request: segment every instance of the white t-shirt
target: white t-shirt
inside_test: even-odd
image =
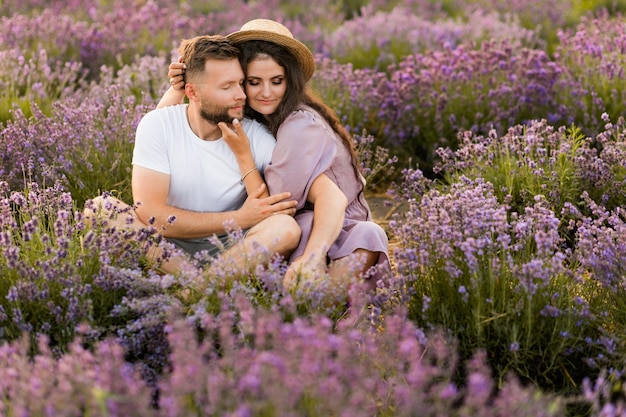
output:
[[[143,117],[137,128],[132,164],[170,175],[170,185],[168,204],[179,208],[199,212],[220,212],[236,210],[242,206],[247,196],[244,185],[240,183],[241,173],[234,154],[222,138],[212,141],[204,141],[194,134],[189,125],[186,113],[187,104],[152,110]],[[242,125],[249,139],[256,165],[261,173],[270,162],[275,143],[275,139],[263,125],[253,120],[243,119]]]

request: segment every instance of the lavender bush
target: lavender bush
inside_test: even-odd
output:
[[[461,357],[467,358],[478,347],[492,353],[489,359],[497,374],[503,375],[512,369],[519,375],[549,389],[576,391],[584,379],[598,373],[600,367],[612,367],[621,357],[616,346],[622,346],[623,338],[612,330],[624,326],[623,241],[624,216],[621,201],[611,194],[617,180],[611,174],[623,172],[623,159],[615,157],[623,145],[624,123],[621,119],[615,126],[607,122],[606,131],[594,140],[563,128],[555,130],[542,120],[525,127],[519,126],[500,137],[494,132],[486,137],[466,134],[458,151],[440,150],[443,162],[438,168],[447,183],[432,184],[418,171],[406,171],[402,189],[396,190],[409,205],[409,211],[390,225],[400,245],[395,253],[398,272],[397,282],[391,286],[400,292],[406,291],[411,307],[410,316],[423,328],[445,328],[460,338]],[[595,145],[598,141],[608,144],[601,152]],[[595,174],[602,167],[603,178]],[[612,209],[603,205],[610,201]]]
[[[77,212],[72,197],[58,186],[42,190],[34,183],[29,185],[24,193],[9,191],[7,182],[2,182],[1,221],[2,254],[0,263],[0,341],[11,341],[29,335],[32,343],[38,336],[45,336],[50,346],[56,354],[63,353],[72,342],[77,331],[81,327],[86,342],[98,340],[115,333],[126,350],[127,360],[140,364],[147,381],[154,380],[167,361],[167,342],[157,338],[163,334],[169,302],[163,291],[160,279],[154,279],[154,271],[145,275],[143,261],[146,248],[153,244],[149,234],[115,231],[102,224],[83,222],[81,213]]]
[[[580,167],[580,176],[583,183],[583,188],[593,200],[611,210],[625,205],[624,194],[621,190],[626,179],[625,161],[626,143],[626,122],[624,117],[620,117],[613,124],[606,113],[600,117],[605,124],[603,131],[593,138],[587,138],[589,146],[582,148],[577,163]]]
[[[507,204],[511,212],[522,213],[526,207],[533,205],[538,196],[545,198],[552,210],[559,216],[566,203],[577,205],[580,201],[588,164],[581,164],[582,149],[591,149],[582,134],[575,129],[567,129],[563,127],[556,129],[545,120],[537,120],[526,126],[520,125],[513,127],[504,135],[500,137],[493,129],[487,137],[466,132],[459,139],[459,150],[453,151],[449,148],[438,148],[440,161],[435,168],[436,172],[446,177],[446,182],[452,184],[458,181],[459,176],[478,177],[484,179],[494,186],[493,193],[501,204]]]
[[[462,44],[479,43],[483,40],[508,40],[516,47],[537,45],[539,41],[532,31],[520,27],[514,16],[501,16],[494,12],[488,13],[480,9],[468,13],[467,22],[439,19],[433,20],[428,12],[412,13],[407,6],[399,5],[388,12],[365,9],[361,15],[343,24],[332,33],[326,42],[329,48],[326,53],[341,63],[350,63],[357,68],[372,68],[385,71],[389,65],[398,63],[406,56],[443,48],[453,48]]]
[[[21,190],[30,180],[41,185],[60,183],[75,199],[79,207],[88,199],[104,191],[117,192],[122,199],[130,200],[130,165],[136,125],[145,112],[153,105],[150,96],[142,95],[144,104],[138,103],[138,99],[130,93],[141,90],[163,92],[162,82],[155,84],[158,71],[165,61],[141,59],[136,67],[125,67],[120,70],[118,77],[111,77],[105,71],[102,83],[85,87],[81,95],[76,93],[54,103],[48,116],[32,102],[30,106],[30,118],[19,109],[13,110],[13,117],[0,132],[0,158],[3,162],[0,168],[0,174],[12,190]]]
[[[595,340],[601,337],[589,309],[590,296],[595,295],[593,282],[578,282],[566,268],[565,261],[569,256],[558,230],[559,221],[541,199],[518,216],[510,216],[506,207],[497,202],[491,185],[483,181],[463,179],[444,194],[434,190],[424,195],[420,203],[412,206],[404,222],[392,225],[402,248],[397,251],[398,272],[412,289],[410,317],[422,328],[447,328],[458,338],[461,357],[467,358],[469,353],[481,348],[490,353],[489,359],[499,379],[512,370],[522,377],[548,389],[563,391],[574,390],[593,369],[579,366],[583,359],[597,354],[585,340]],[[411,227],[415,224],[422,224],[419,228]]]
[[[331,60],[323,62],[315,82],[317,87],[333,104],[348,125],[356,129],[364,129],[378,138],[384,138],[384,143],[395,151],[414,158],[425,171],[430,171],[435,159],[435,149],[444,146],[457,148],[456,133],[465,130],[483,134],[493,129],[502,134],[509,127],[540,117],[547,118],[550,123],[571,123],[563,105],[559,104],[557,91],[562,91],[561,70],[543,51],[526,48],[516,49],[506,42],[487,41],[477,50],[463,46],[455,48],[444,48],[422,54],[409,55],[386,75],[371,69],[358,70],[347,64],[342,66]]]
[[[0,402],[0,414],[7,416],[30,415],[36,416],[51,415],[76,416],[120,416],[124,415],[143,416],[154,416],[154,411],[150,404],[152,391],[142,380],[130,364],[124,360],[124,353],[120,345],[112,341],[99,343],[93,351],[83,348],[80,339],[75,340],[68,349],[68,353],[60,358],[49,350],[46,337],[39,337],[39,352],[32,360],[28,353],[30,344],[23,339],[12,343],[0,345],[0,394],[3,398]]]
[[[562,401],[531,388],[524,388],[513,378],[508,379],[496,394],[483,354],[478,354],[466,364],[467,384],[459,385],[452,378],[457,362],[454,352],[440,334],[428,339],[400,314],[389,317],[384,332],[359,331],[347,325],[333,331],[333,322],[322,316],[285,323],[281,314],[266,310],[258,311],[244,298],[236,295],[218,315],[204,315],[198,323],[202,337],[185,321],[175,320],[167,330],[172,349],[170,369],[159,383],[158,395],[125,360],[122,349],[111,339],[95,345],[93,350],[85,350],[78,339],[59,361],[47,348],[46,340],[42,338],[39,352],[31,361],[27,359],[28,345],[21,341],[0,347],[2,411],[6,415],[129,415],[173,416],[188,415],[387,415],[399,416],[420,415],[547,416],[561,415],[564,406]]]
[[[201,328],[205,337],[196,346],[183,341],[195,339],[188,326],[177,326],[175,332],[183,332],[173,339],[173,371],[162,386],[163,411],[170,415],[190,414],[197,415],[232,413],[236,415],[417,415],[463,415],[467,412],[490,414],[511,412],[523,415],[531,410],[519,406],[521,398],[534,393],[523,389],[513,380],[509,380],[503,393],[493,397],[492,382],[482,356],[478,354],[468,366],[468,385],[458,386],[451,377],[458,362],[442,336],[438,335],[426,340],[424,334],[399,314],[388,317],[384,329],[378,332],[358,330],[349,323],[333,330],[333,323],[321,315],[286,323],[277,311],[256,311],[245,298],[234,297],[230,308],[224,309],[217,315],[200,317]],[[557,414],[563,405],[559,401],[536,392],[540,405],[533,411],[545,415]],[[508,396],[507,392],[518,392],[515,396]]]
[[[1,65],[0,63],[0,87],[4,93],[0,99],[0,121],[11,120],[11,111],[20,111],[28,116],[32,115],[31,107],[36,106],[49,113],[53,102],[68,96],[75,90],[77,83],[81,81],[83,77],[82,67],[78,62],[49,60],[47,49],[40,49],[35,56],[27,58],[20,48],[0,50]]]
[[[459,175],[481,177],[494,185],[494,193],[500,202],[509,204],[512,211],[521,212],[538,196],[546,198],[559,217],[566,204],[573,204],[583,211],[586,205],[581,197],[585,191],[595,202],[610,210],[624,205],[622,189],[626,174],[624,163],[626,125],[623,116],[612,124],[607,113],[601,115],[605,129],[594,137],[585,137],[581,128],[555,128],[544,120],[537,120],[526,126],[517,125],[500,137],[494,130],[486,136],[465,132],[459,139],[459,150],[453,151],[449,148],[438,148],[439,161],[434,170],[446,178],[447,183],[455,183]]]
[[[571,78],[571,97],[563,103],[569,107],[568,113],[574,116],[575,122],[585,129],[586,134],[592,134],[601,130],[604,124],[601,116],[605,113],[614,118],[625,115],[626,107],[626,78],[624,73],[626,64],[626,29],[623,16],[613,17],[607,14],[594,18],[584,18],[574,31],[559,31],[560,42],[557,49],[556,60],[565,69],[567,78]]]

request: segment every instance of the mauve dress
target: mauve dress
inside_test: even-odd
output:
[[[343,226],[338,238],[328,252],[328,257],[333,260],[349,255],[359,248],[380,253],[377,265],[381,266],[381,271],[389,266],[388,239],[382,227],[372,221],[371,211],[362,193],[353,169],[350,153],[339,136],[335,133],[323,117],[310,107],[304,105],[285,119],[277,133],[277,142],[274,149],[271,162],[264,171],[265,180],[271,194],[288,191],[298,203],[295,219],[303,231],[299,246],[291,255],[291,261],[302,255],[311,232],[313,220],[313,206],[305,201],[315,177],[325,173],[344,192],[348,201]]]

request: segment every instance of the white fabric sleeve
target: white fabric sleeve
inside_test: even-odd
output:
[[[167,146],[166,142],[167,140],[166,136],[169,129],[164,126],[163,118],[159,116],[158,112],[152,111],[146,114],[141,120],[137,127],[134,146],[132,164],[143,167],[166,174],[170,174],[170,164],[168,158]]]

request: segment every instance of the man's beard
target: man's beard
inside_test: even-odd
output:
[[[203,119],[208,122],[213,124],[217,124],[220,122],[224,122],[231,125],[233,119],[237,116],[231,116],[229,113],[231,107],[218,106],[206,105],[206,103],[202,103],[200,110],[200,114]]]

